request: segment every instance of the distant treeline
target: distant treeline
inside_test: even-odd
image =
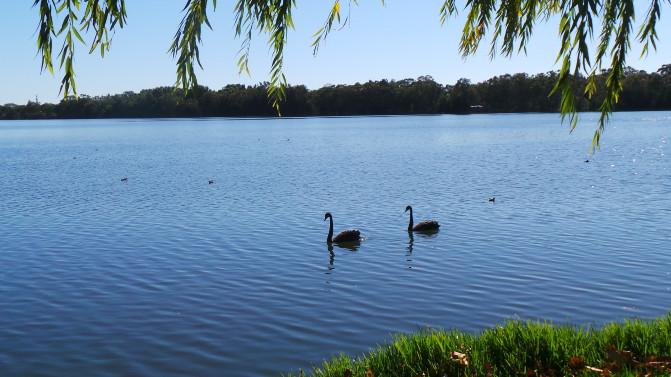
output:
[[[523,112],[558,112],[560,104],[560,93],[549,96],[557,78],[556,71],[537,75],[518,74],[498,76],[476,84],[462,78],[453,85],[441,85],[427,75],[416,79],[372,81],[350,85],[331,85],[310,91],[303,85],[286,87],[286,100],[281,107],[283,116],[383,115],[406,114],[451,114]],[[186,94],[171,87],[162,87],[114,95],[92,97],[84,95],[63,100],[57,104],[29,102],[25,105],[8,104],[0,107],[0,119],[100,118],[225,116],[230,117],[261,116],[278,116],[270,104],[266,93],[267,83],[253,86],[229,85],[217,91],[204,87],[198,87]],[[631,69],[625,70],[624,91],[616,110],[622,111],[645,110],[671,110],[671,63],[652,73]],[[597,111],[603,98],[598,94],[590,99],[580,95],[577,104],[578,111]],[[599,93],[603,93],[606,72],[598,76]],[[575,93],[581,94],[586,80],[580,76]]]

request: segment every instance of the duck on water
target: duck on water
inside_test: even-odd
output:
[[[410,212],[410,218],[408,228],[408,232],[435,232],[439,230],[440,225],[437,221],[433,220],[426,220],[422,221],[415,225],[414,226],[413,211],[412,206],[408,205],[405,210],[405,212]]]
[[[359,242],[361,239],[360,230],[345,230],[339,233],[333,238],[333,218],[330,212],[327,212],[324,217],[324,222],[328,219],[330,220],[328,236],[327,237],[327,244],[338,243],[346,243]]]

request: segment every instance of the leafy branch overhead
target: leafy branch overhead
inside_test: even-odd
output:
[[[562,98],[560,110],[563,118],[568,120],[572,130],[577,124],[576,91],[591,99],[601,88],[605,93],[600,107],[601,115],[593,139],[593,148],[597,147],[609,117],[620,99],[627,54],[634,38],[643,45],[641,56],[656,48],[658,39],[657,26],[663,6],[670,4],[671,0],[649,0],[644,19],[637,31],[634,30],[635,8],[633,0],[467,0],[463,6],[465,17],[460,43],[460,52],[465,56],[475,54],[485,36],[490,38],[489,52],[492,57],[496,55],[510,56],[514,53],[525,53],[536,23],[558,20],[559,46],[556,60],[561,66],[552,94],[561,93]],[[75,40],[87,46],[81,33],[89,32],[94,36],[88,44],[90,54],[98,48],[102,56],[108,51],[116,28],[123,28],[126,23],[125,0],[33,0],[39,15],[37,46],[42,58],[42,69],[53,73],[53,43],[56,38],[61,44],[57,57],[62,72],[61,91],[65,97],[76,93],[74,64],[75,54]],[[278,114],[285,99],[286,78],[283,72],[284,51],[289,31],[293,28],[292,11],[296,5],[296,0],[236,0],[233,10],[235,14],[235,33],[242,41],[237,64],[239,71],[249,74],[250,48],[253,36],[257,33],[266,35],[272,52],[268,95]],[[207,13],[216,11],[216,0],[186,0],[182,18],[169,50],[176,60],[177,70],[176,86],[188,89],[197,86],[196,65],[201,68],[199,49],[202,43],[202,25],[211,28]],[[358,4],[360,0],[348,0],[347,16],[342,16],[341,0],[334,0],[324,23],[313,36],[312,46],[315,54],[334,27],[343,27],[349,20],[351,7]],[[454,0],[444,0],[438,10],[440,22],[445,23],[460,10]],[[603,88],[597,86],[596,75],[607,72],[607,79]],[[582,76],[587,77],[586,84],[578,85]],[[589,49],[592,41],[596,41],[596,49]]]
[[[122,29],[126,22],[126,13],[124,0],[34,0],[33,5],[39,12],[39,22],[37,32],[37,45],[42,61],[41,68],[53,74],[52,48],[54,39],[62,39],[61,47],[57,55],[59,66],[64,71],[60,89],[65,98],[69,96],[71,91],[76,94],[74,63],[75,53],[75,39],[86,45],[80,32],[90,32],[94,35],[89,46],[89,54],[99,48],[102,57],[110,49],[111,38],[117,26]],[[63,15],[59,28],[54,22],[55,15]]]

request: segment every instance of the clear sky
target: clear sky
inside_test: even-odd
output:
[[[454,17],[442,28],[439,21],[440,0],[387,0],[383,7],[378,0],[361,0],[359,7],[352,7],[350,26],[331,34],[315,57],[310,46],[312,35],[324,22],[333,0],[298,0],[294,15],[296,29],[290,33],[285,62],[285,72],[289,82],[315,88],[328,84],[352,83],[380,79],[399,79],[430,75],[443,84],[450,84],[463,77],[477,82],[498,74],[522,72],[536,73],[559,69],[554,59],[559,45],[556,21],[538,25],[528,48],[528,55],[515,56],[510,59],[499,57],[490,62],[487,45],[475,56],[463,60],[457,51],[463,16]],[[78,94],[101,95],[174,84],[175,78],[174,62],[167,50],[180,19],[184,0],[127,0],[128,26],[116,33],[110,54],[101,60],[99,53],[88,55],[86,47],[79,45],[76,58]],[[12,102],[22,104],[37,96],[42,103],[59,101],[60,72],[52,76],[48,72],[40,73],[40,58],[36,53],[35,33],[38,19],[32,0],[3,0],[3,10],[0,16],[0,104]],[[233,36],[233,1],[219,0],[217,10],[211,19],[214,30],[205,30],[201,54],[204,70],[199,72],[199,83],[217,89],[229,83],[253,84],[268,80],[270,55],[265,36],[257,36],[252,48],[251,77],[237,74],[236,59],[240,44]],[[663,64],[671,63],[671,7],[664,3],[661,23],[657,26],[661,39],[657,50],[643,60],[639,60],[640,46],[634,43],[627,62],[634,68],[654,71]],[[636,1],[638,20],[643,19],[648,1]],[[60,50],[60,45],[54,45],[54,51]]]

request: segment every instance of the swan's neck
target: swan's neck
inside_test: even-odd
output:
[[[408,231],[412,231],[414,223],[413,216],[413,211],[411,207],[410,212],[410,218],[408,227]]]
[[[329,217],[329,230],[327,238],[327,243],[332,243],[333,231],[333,221],[332,217]]]

